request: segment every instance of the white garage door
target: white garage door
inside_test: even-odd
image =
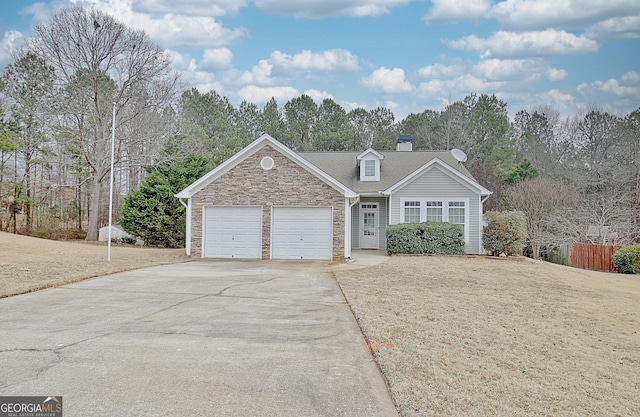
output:
[[[203,257],[222,258],[261,258],[262,236],[262,207],[206,207],[204,213],[204,232]]]
[[[305,259],[332,260],[332,208],[306,207],[302,208],[282,207],[274,207],[272,223],[272,259]]]

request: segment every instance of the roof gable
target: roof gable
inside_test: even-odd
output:
[[[384,156],[372,148],[370,148],[357,155],[356,159],[358,162],[360,161],[366,156],[370,154],[374,156],[378,159],[380,160],[384,159]]]
[[[448,175],[458,182],[481,195],[490,195],[493,193],[458,170],[456,170],[449,165],[445,163],[438,158],[434,158],[424,165],[422,167],[387,189],[383,191],[383,194],[393,194],[422,175],[430,170],[436,165],[441,168]]]
[[[268,134],[263,135],[218,166],[175,195],[178,198],[190,198],[252,155],[264,147],[268,145],[326,183],[333,188],[341,192],[347,197],[356,197],[356,193],[343,184],[291,150]]]

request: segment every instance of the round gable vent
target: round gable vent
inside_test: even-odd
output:
[[[265,170],[269,170],[273,168],[275,163],[272,157],[266,156],[268,157],[263,157],[261,161],[261,167]]]

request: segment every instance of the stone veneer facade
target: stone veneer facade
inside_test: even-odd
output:
[[[271,207],[276,206],[305,207],[333,207],[333,259],[338,259],[344,255],[345,231],[345,195],[337,190],[270,146],[266,145],[204,188],[192,196],[191,237],[191,256],[202,257],[202,214],[204,206],[262,206],[262,259],[270,259],[271,221]],[[275,162],[272,169],[264,170],[261,166],[261,159],[269,155]]]

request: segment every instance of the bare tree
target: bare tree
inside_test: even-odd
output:
[[[605,192],[589,194],[576,199],[571,203],[555,211],[550,217],[549,225],[553,240],[564,243],[577,242],[588,242],[596,244],[619,243],[630,243],[632,227],[628,208],[631,199],[629,194],[626,190],[618,189]]]
[[[540,258],[540,249],[546,242],[546,238],[551,226],[551,215],[557,210],[566,206],[572,194],[568,188],[562,184],[547,178],[538,178],[531,180],[527,180],[521,181],[511,186],[505,191],[504,198],[507,209],[524,212],[527,220],[527,230],[529,239],[536,259]]]
[[[60,127],[72,140],[90,169],[91,177],[87,240],[97,240],[99,211],[102,183],[110,172],[110,142],[112,122],[111,111],[115,104],[117,115],[117,125],[116,164],[126,148],[143,141],[151,141],[150,137],[126,136],[119,132],[125,132],[124,126],[150,112],[159,112],[174,99],[177,88],[178,76],[172,71],[169,57],[141,31],[129,29],[111,16],[96,10],[76,6],[58,11],[49,22],[34,27],[34,34],[27,47],[55,68],[57,83],[66,90],[61,107],[63,114],[60,121]],[[134,153],[139,161],[149,159],[152,155],[142,152]]]

